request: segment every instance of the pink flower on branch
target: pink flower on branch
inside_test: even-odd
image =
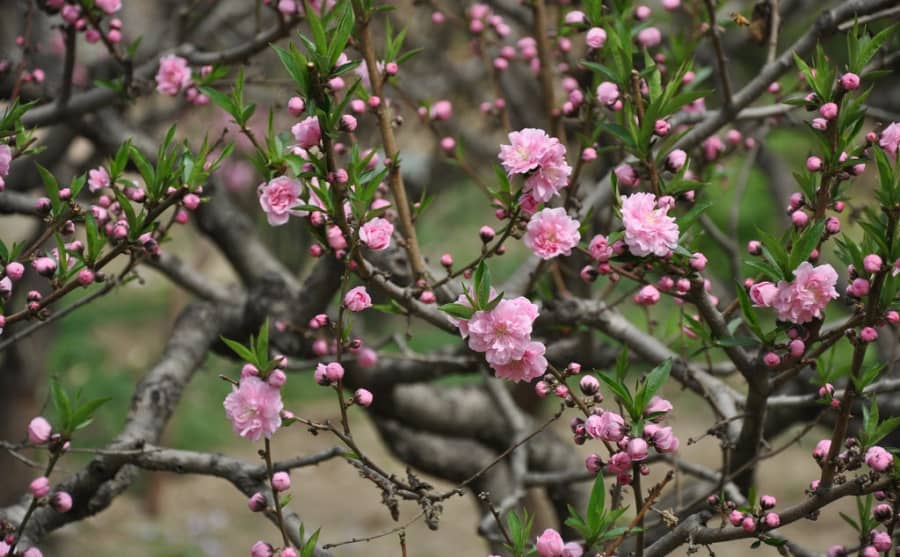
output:
[[[257,376],[242,377],[239,384],[226,398],[224,402],[227,417],[231,421],[235,433],[242,437],[258,442],[264,435],[268,439],[281,425],[281,413],[283,405],[279,389],[271,386]]]

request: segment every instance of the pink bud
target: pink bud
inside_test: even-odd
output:
[[[882,266],[882,260],[879,255],[873,253],[865,256],[863,262],[863,266],[866,272],[871,273],[876,273],[881,270]]]
[[[253,512],[260,512],[266,509],[267,505],[266,497],[260,492],[256,492],[251,496],[249,497],[247,502],[249,510]]]
[[[805,344],[802,340],[798,339],[793,339],[789,344],[789,349],[791,356],[797,358],[803,355],[805,351]]]
[[[765,514],[764,519],[763,519],[767,527],[771,529],[776,528],[780,525],[781,521],[780,520],[780,516],[776,513],[770,512]]]
[[[809,171],[814,172],[818,171],[822,168],[823,164],[822,160],[816,156],[809,156],[806,162],[806,166]]]
[[[836,118],[838,113],[838,105],[832,102],[824,104],[820,107],[819,112],[822,116],[828,120],[832,120]]]
[[[798,210],[791,214],[791,220],[795,227],[802,228],[808,225],[809,217],[804,211]]]
[[[860,77],[856,74],[851,72],[847,72],[840,77],[840,81],[841,87],[848,91],[857,89],[860,85]]]
[[[283,492],[290,489],[291,483],[290,477],[288,473],[283,471],[279,471],[272,475],[272,485],[275,490],[279,492]]]
[[[452,137],[448,136],[441,139],[440,144],[441,149],[446,153],[450,154],[454,152],[456,145],[456,140]]]
[[[756,529],[756,522],[753,517],[748,516],[743,519],[741,523],[741,527],[744,531],[749,532],[754,532]]]
[[[708,262],[708,260],[704,254],[699,252],[695,252],[690,259],[690,263],[691,267],[697,271],[701,271],[704,270]]]
[[[429,290],[426,290],[421,293],[419,297],[419,301],[425,304],[432,304],[436,302],[436,297],[433,291]]]
[[[60,513],[66,513],[71,509],[73,504],[72,498],[67,492],[59,491],[52,496],[50,503],[53,509]]]
[[[479,235],[483,243],[487,243],[491,241],[495,236],[495,231],[491,227],[487,226],[482,226],[479,230]]]
[[[270,373],[267,379],[267,383],[271,386],[275,388],[279,388],[283,387],[286,382],[287,377],[285,373],[281,369],[276,369]]]
[[[900,323],[900,313],[894,310],[890,310],[886,312],[885,317],[888,322],[894,325]]]
[[[344,368],[340,363],[336,362],[332,362],[325,366],[325,376],[329,381],[336,382],[342,379],[344,374]]]
[[[781,358],[776,353],[772,352],[767,352],[763,358],[765,364],[770,367],[774,367],[778,366],[781,362]]]
[[[272,557],[274,554],[274,548],[269,544],[263,541],[257,541],[251,548],[250,557]]]
[[[30,483],[29,488],[30,493],[36,498],[40,498],[46,496],[50,491],[50,484],[48,478],[44,476],[42,476],[35,479]]]
[[[366,389],[361,388],[354,391],[354,399],[355,403],[363,407],[369,407],[372,403],[374,398],[372,393]]]
[[[870,284],[868,280],[861,278],[857,278],[852,281],[848,288],[848,292],[852,295],[857,297],[861,297],[867,295],[870,289]]]
[[[739,526],[742,522],[744,518],[744,514],[738,510],[734,510],[729,513],[728,519],[730,523],[734,526]]]
[[[95,275],[93,271],[89,269],[83,269],[79,271],[77,276],[77,280],[80,285],[86,287],[93,283],[95,279]]]
[[[598,155],[596,150],[592,147],[588,147],[583,149],[581,155],[581,159],[585,162],[590,162],[597,159]]]
[[[593,27],[586,32],[586,44],[593,49],[599,49],[603,47],[607,39],[607,33],[603,28],[597,27]]]
[[[52,425],[43,417],[39,416],[32,419],[28,426],[28,435],[29,443],[39,445],[47,442],[50,438],[52,431]]]
[[[549,393],[551,389],[550,385],[544,381],[538,381],[535,385],[535,392],[538,397],[542,398],[546,397]]]
[[[878,333],[876,329],[872,327],[864,327],[860,332],[860,338],[863,342],[868,343],[874,342],[878,337]]]

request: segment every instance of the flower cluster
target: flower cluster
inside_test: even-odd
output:
[[[497,376],[515,382],[530,381],[543,375],[549,365],[544,355],[545,346],[531,338],[533,324],[538,315],[538,307],[523,296],[518,298],[501,300],[493,309],[476,311],[469,320],[452,320],[463,336],[468,338],[468,345],[472,350],[483,353],[488,363],[495,371]],[[466,305],[470,305],[463,294],[456,302]]]
[[[679,448],[680,442],[670,426],[659,425],[673,407],[669,401],[658,396],[653,396],[644,410],[643,425],[636,424],[628,425],[623,417],[615,412],[596,407],[593,413],[586,420],[576,419],[572,421],[572,430],[578,444],[587,438],[598,439],[611,445],[614,451],[605,465],[599,455],[591,454],[586,460],[586,467],[591,473],[596,473],[605,466],[607,471],[616,475],[619,483],[624,485],[632,481],[631,472],[634,464],[639,463],[647,459],[650,447],[662,454],[674,453]],[[597,381],[593,376],[584,376],[581,382],[582,390],[589,394],[596,393]],[[642,466],[641,473],[646,473],[646,469]]]
[[[764,495],[759,498],[759,504],[755,508],[740,510],[734,502],[730,501],[725,502],[721,510],[727,514],[729,522],[734,526],[742,528],[745,532],[754,533],[761,529],[774,529],[781,525],[781,518],[779,514],[771,510],[777,505],[776,497],[769,495]],[[708,502],[714,506],[720,506],[719,496],[710,496]]]
[[[521,203],[525,207],[538,203],[547,202],[568,185],[568,178],[573,170],[565,161],[565,147],[557,138],[549,136],[544,130],[531,128],[509,133],[510,145],[501,145],[499,157],[504,168],[509,176],[520,174],[526,176]]]
[[[835,286],[838,276],[833,267],[828,264],[814,266],[808,262],[803,262],[794,271],[794,280],[790,282],[780,281],[776,284],[769,282],[758,282],[750,288],[751,301],[758,307],[772,307],[776,312],[779,320],[800,324],[823,318],[823,311],[829,302],[839,296]]]

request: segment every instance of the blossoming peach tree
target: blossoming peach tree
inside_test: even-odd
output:
[[[371,0],[238,2],[256,31],[221,49],[203,45],[201,29],[214,30],[216,8],[193,5],[180,12],[178,43],[165,34],[139,41],[120,0],[18,0],[21,33],[1,63],[5,100],[0,126],[0,208],[39,225],[27,238],[1,242],[2,350],[10,353],[36,331],[98,298],[133,286],[139,268],[151,267],[196,297],[182,312],[159,359],[136,384],[129,414],[109,447],[87,448],[78,438],[104,400],[85,400],[66,386],[64,370],[50,370],[52,408],[1,447],[36,469],[25,496],[0,512],[0,555],[37,556],[46,534],[102,511],[146,469],[218,476],[246,495],[248,508],[270,520],[239,554],[285,557],[339,555],[344,545],[395,536],[403,556],[420,552],[405,530],[418,520],[437,530],[459,496],[472,494],[484,516],[471,524],[496,555],[559,557],[638,555],[771,546],[784,555],[894,555],[898,497],[896,371],[900,270],[900,125],[871,101],[879,87],[890,87],[900,48],[894,0],[846,0],[813,6],[822,13],[790,43],[780,33],[806,2],[762,0],[749,18],[714,0],[507,2],[398,5]],[[291,510],[292,471],[333,459],[359,471],[359,497],[380,498],[397,527],[354,539]],[[224,411],[211,417],[259,450],[259,462],[158,445],[163,430],[192,379],[221,392]],[[773,166],[765,144],[775,129],[802,128],[801,163],[792,177],[769,177],[779,205],[746,239],[737,232],[748,205],[747,182],[752,168]],[[212,242],[241,280],[228,288],[204,276],[164,249],[174,227],[191,223]],[[821,471],[803,493],[771,494],[757,467],[807,437]],[[461,221],[445,233],[474,257],[441,253],[422,240],[432,199],[460,216],[476,209],[455,200],[468,187],[497,218],[493,225]],[[845,544],[810,548],[792,539],[787,526],[824,515],[849,497],[857,499],[857,516],[846,516]],[[700,404],[712,410],[707,434],[719,441],[721,464],[707,468],[672,418]],[[253,217],[270,228],[288,225],[308,264],[300,275],[267,246]],[[422,155],[465,182],[448,193],[423,191],[406,167]],[[373,458],[352,428],[352,414],[366,414],[405,469]],[[282,391],[288,380],[333,399],[336,419],[313,416]],[[336,447],[317,454],[281,440],[288,426],[331,437]],[[224,130],[152,125],[194,112],[228,118]],[[79,134],[92,141],[96,157],[70,171],[59,160]],[[756,39],[753,77],[739,87],[731,57]],[[171,96],[170,108],[141,121],[124,102]],[[536,526],[528,488],[545,491],[557,522]],[[233,358],[219,379],[194,376],[210,350]],[[415,352],[404,343],[430,329],[448,333],[440,350]],[[69,476],[53,472],[75,449],[93,454],[88,466]],[[251,211],[242,210],[234,185],[257,184]],[[84,42],[105,52],[91,68],[79,55]],[[438,489],[419,473],[450,481],[452,489]],[[730,199],[726,222],[708,212]],[[464,384],[434,381],[448,375],[472,375]],[[442,45],[458,42],[470,49],[452,54]],[[727,173],[730,158],[742,161],[741,173]],[[694,487],[674,494],[673,477]],[[804,425],[786,440],[787,425]]]

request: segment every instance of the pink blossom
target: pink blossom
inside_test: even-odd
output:
[[[893,156],[896,156],[900,150],[900,122],[893,122],[882,131],[879,145],[888,153]]]
[[[547,529],[536,539],[536,547],[537,551],[541,557],[562,557],[565,547],[564,542],[561,536],[556,530],[551,529]]]
[[[666,158],[666,167],[672,172],[679,172],[687,160],[687,156],[686,152],[680,149],[675,149],[668,154]]]
[[[525,297],[500,301],[496,307],[489,311],[477,311],[468,322],[469,346],[472,350],[485,353],[488,363],[493,366],[504,365],[523,358],[529,345],[533,322],[538,314],[538,308]]]
[[[883,448],[879,446],[872,446],[865,454],[865,462],[873,471],[880,472],[884,472],[893,465],[893,455]]]
[[[526,344],[524,353],[521,359],[511,361],[507,364],[493,365],[497,377],[515,382],[524,381],[529,382],[536,378],[540,377],[546,372],[548,365],[547,361],[544,355],[546,349],[544,345],[539,342],[531,341]]]
[[[822,318],[822,312],[830,300],[839,297],[835,287],[838,276],[832,265],[827,264],[814,267],[810,262],[802,262],[794,272],[794,279],[791,283],[779,282],[777,293],[771,303],[772,307],[776,310],[779,320],[802,324]]]
[[[629,187],[636,187],[640,181],[634,169],[631,165],[623,163],[619,165],[614,169],[614,173],[619,183]]]
[[[643,306],[650,306],[656,304],[660,299],[660,292],[654,285],[644,285],[638,292],[634,294],[633,299],[634,303]]]
[[[102,166],[89,171],[88,186],[90,192],[95,193],[104,188],[110,186],[110,177],[106,169]]]
[[[667,256],[677,244],[678,236],[678,228],[674,218],[667,215],[667,208],[657,208],[656,197],[649,193],[636,193],[629,196],[622,196],[622,219],[625,230],[625,242],[632,254],[641,257],[649,255]]]
[[[756,307],[771,307],[778,290],[777,286],[771,282],[757,282],[749,289],[749,296]]]
[[[524,174],[537,169],[546,150],[555,139],[550,137],[545,131],[533,128],[526,128],[509,134],[510,145],[501,145],[499,157],[508,174]]]
[[[620,474],[628,472],[630,470],[632,462],[630,456],[625,452],[618,452],[611,456],[607,466],[608,473]]]
[[[309,149],[318,145],[321,139],[321,133],[318,118],[314,116],[311,116],[292,126],[291,131],[299,147],[303,149]]]
[[[606,236],[597,234],[591,241],[589,245],[589,250],[593,258],[599,262],[605,262],[615,255],[615,252],[611,244],[610,245]]]
[[[380,217],[376,217],[362,225],[359,230],[359,237],[361,242],[372,251],[380,251],[389,247],[394,226],[390,221]]]
[[[188,87],[191,82],[191,72],[186,59],[175,55],[169,55],[164,57],[160,61],[159,68],[156,75],[157,91],[170,96],[175,96],[183,89]]]
[[[652,423],[646,425],[644,429],[644,436],[651,441],[659,453],[670,453],[675,452],[678,448],[680,443],[672,428],[667,426],[663,427]]]
[[[638,462],[647,458],[649,448],[647,442],[642,438],[636,437],[629,440],[626,449],[627,453],[633,462]]]
[[[107,14],[111,15],[117,12],[122,9],[122,4],[121,0],[96,0],[95,5],[101,9]]]
[[[893,544],[891,536],[887,532],[873,531],[871,534],[871,539],[872,545],[878,552],[887,552]]]
[[[468,326],[469,321],[464,319],[460,319],[448,316],[448,320],[459,329],[461,337],[465,338],[469,335]],[[472,307],[466,294],[460,294],[455,302],[466,307]],[[497,294],[496,290],[492,287],[489,291],[489,298],[494,299]],[[475,295],[474,290],[470,288],[468,292],[468,296],[474,299]]]
[[[644,415],[667,413],[673,410],[673,405],[667,400],[657,395],[654,395],[647,404],[644,410]]]
[[[568,178],[572,170],[565,160],[565,146],[561,144],[557,138],[551,137],[543,130],[531,128],[509,133],[510,145],[501,145],[499,157],[508,174],[526,174],[524,193],[530,194],[538,202],[547,202],[568,184]]]
[[[344,296],[343,303],[346,308],[353,312],[357,312],[362,311],[372,306],[372,301],[370,296],[364,286],[358,286],[348,291]]]
[[[578,221],[568,216],[564,207],[546,208],[533,215],[527,226],[524,242],[537,256],[543,259],[551,259],[559,255],[570,255],[571,249],[575,247],[580,239],[579,225]]]
[[[264,436],[268,438],[281,426],[281,418],[280,413],[283,407],[280,390],[269,385],[255,375],[241,378],[238,388],[234,386],[231,393],[225,398],[224,405],[227,416],[232,423],[234,431],[240,436],[257,442]]]
[[[301,203],[299,197],[302,187],[299,181],[286,176],[279,176],[266,183],[260,185],[258,189],[259,201],[262,209],[266,214],[268,223],[273,226],[286,224],[290,216],[304,216],[306,212],[291,209]]]
[[[580,544],[576,542],[570,542],[565,544],[563,552],[561,557],[582,557],[583,554],[583,550]]]
[[[662,5],[665,10],[672,11],[678,9],[680,6],[680,0],[662,0]]]
[[[599,416],[595,414],[588,417],[585,423],[585,430],[591,437],[600,439],[606,441],[617,442],[623,438],[625,433],[625,422],[621,415],[611,411],[606,411]]]

